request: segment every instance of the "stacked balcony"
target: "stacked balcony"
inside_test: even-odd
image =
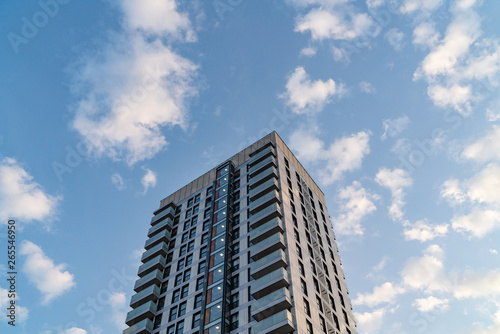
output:
[[[154,216],[151,220],[151,225],[153,226],[155,225],[163,219],[166,218],[174,219],[175,213],[175,207],[169,206],[167,206],[167,207]]]
[[[251,333],[268,334],[286,334],[294,331],[293,322],[291,312],[287,310],[283,310],[263,320],[252,326]]]
[[[173,220],[169,218],[166,218],[150,228],[148,231],[148,237],[150,238],[161,232],[162,230],[166,229],[171,232],[173,224]]]
[[[159,233],[156,234],[152,237],[147,240],[145,244],[145,249],[148,250],[157,245],[163,242],[169,243],[168,242],[170,241],[171,237],[171,232],[165,229]]]
[[[161,255],[159,255],[143,264],[139,267],[138,274],[139,277],[143,277],[148,274],[158,269],[162,269],[165,267],[166,263],[166,258]]]
[[[262,241],[272,235],[278,232],[283,233],[284,231],[284,227],[283,223],[281,219],[277,217],[261,225],[254,229],[250,233],[250,240],[252,244],[256,244]]]
[[[165,242],[161,242],[163,243],[158,244],[150,249],[143,253],[141,260],[144,263],[150,260],[159,255],[161,255],[166,256],[166,255],[168,251],[168,244]]]
[[[152,301],[156,302],[158,300],[160,293],[160,289],[158,285],[154,284],[144,289],[138,293],[132,296],[130,305],[133,309],[144,303],[148,301]]]
[[[279,249],[286,249],[286,246],[283,234],[279,233],[275,233],[266,239],[262,241],[257,244],[251,246],[250,251],[252,260],[256,261],[275,251]]]
[[[128,326],[132,326],[137,324],[149,318],[152,318],[157,310],[157,308],[156,304],[152,301],[148,301],[128,313],[126,319],[126,323]]]
[[[249,167],[248,171],[250,175],[250,177],[253,177],[258,174],[263,170],[271,166],[277,167],[277,163],[275,157],[271,155],[271,156],[268,157],[255,164],[249,163]]]
[[[273,191],[251,202],[249,208],[250,212],[252,215],[257,213],[258,212],[262,209],[274,203],[280,203],[279,194],[277,191]]]
[[[280,206],[276,203],[274,203],[270,205],[269,206],[262,209],[258,212],[252,215],[250,221],[250,226],[254,229],[274,218],[278,217],[281,218],[282,216],[282,212]]]
[[[252,189],[257,187],[269,180],[275,178],[273,179],[278,179],[278,173],[277,168],[272,165],[266,169],[259,171],[259,173],[250,179],[249,184]]]
[[[271,179],[259,185],[252,189],[251,188],[250,200],[253,201],[257,200],[260,197],[266,194],[270,191],[275,190],[279,190],[279,185],[278,181],[274,178],[271,178]]]
[[[262,258],[257,261],[252,262],[251,267],[251,274],[254,279],[258,279],[279,268],[286,268],[288,265],[286,258],[285,253],[282,249],[279,249]]]
[[[260,149],[250,154],[249,165],[252,166],[256,164],[267,157],[271,155],[276,156],[275,148],[271,145],[268,146]]]
[[[260,278],[252,283],[251,293],[254,298],[258,299],[262,297],[283,287],[288,287],[290,284],[287,276],[287,272],[284,268],[280,268]]]
[[[134,290],[135,292],[139,292],[154,284],[160,284],[163,278],[163,273],[162,271],[158,269],[154,271],[137,280],[134,286]]]
[[[292,302],[290,293],[287,288],[283,287],[261,298],[252,304],[252,316],[255,320],[260,321],[276,313],[286,309],[290,309],[292,306]]]
[[[153,322],[149,319],[144,319],[144,320],[138,323],[123,331],[122,334],[149,334],[153,332],[154,328]]]

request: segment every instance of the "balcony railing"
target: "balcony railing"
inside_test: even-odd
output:
[[[253,154],[249,160],[249,165],[251,166],[256,163],[260,160],[265,157],[269,154],[273,154],[274,156],[276,155],[274,147],[270,145],[267,148],[263,149],[259,152],[254,155]]]
[[[257,244],[250,247],[250,251],[251,257],[254,261],[256,261],[269,254],[279,249],[285,249],[286,247],[284,238],[281,233],[276,233],[265,239]]]
[[[251,293],[254,298],[259,299],[268,294],[280,288],[289,286],[289,283],[286,269],[280,268],[260,278],[254,282],[251,286]]]
[[[159,214],[152,217],[151,221],[151,225],[153,226],[159,222],[160,220],[166,216],[170,216],[170,219],[174,219],[175,213],[175,209],[172,207],[170,207],[160,212]]]
[[[292,307],[290,291],[286,288],[281,288],[261,298],[252,304],[252,316],[255,320],[260,321],[272,315],[285,309],[288,309]]]
[[[260,170],[271,165],[277,167],[276,158],[275,160],[274,156],[270,156],[270,157],[264,159],[260,162],[250,167],[248,172],[250,175],[250,177],[253,177],[260,172],[258,171]]]
[[[134,289],[135,292],[139,292],[146,288],[150,285],[155,284],[160,284],[163,278],[163,272],[160,270],[156,270],[139,279],[135,282]]]
[[[258,279],[271,272],[280,268],[287,268],[287,263],[285,253],[281,248],[264,257],[257,261],[251,263],[251,274],[254,279]]]
[[[284,310],[280,312],[259,322],[252,326],[251,333],[267,334],[285,334],[294,331],[293,322],[291,312],[287,310]]]
[[[148,261],[158,255],[162,255],[164,256],[166,255],[168,251],[168,247],[167,243],[163,242],[162,243],[157,245],[142,254],[141,261],[144,263]]]
[[[273,234],[277,232],[284,233],[284,228],[283,223],[281,219],[277,217],[265,223],[254,229],[250,233],[250,239],[251,243],[255,245],[268,237]]]
[[[126,319],[126,325],[131,326],[140,322],[147,318],[152,318],[157,310],[157,307],[155,303],[151,301],[150,301],[146,303],[129,312],[128,313]]]
[[[277,169],[273,166],[261,171],[259,174],[250,179],[249,184],[251,188],[254,188],[258,186],[268,180],[272,178],[278,179],[278,173]]]
[[[269,205],[274,202],[280,203],[279,194],[277,191],[274,191],[269,193],[250,203],[249,209],[252,214],[256,214],[259,210]]]
[[[145,245],[145,249],[149,250],[149,249],[153,247],[162,241],[169,242],[171,238],[171,232],[167,231],[169,230],[165,230],[155,235],[146,241]]]
[[[158,256],[150,260],[139,267],[138,274],[141,278],[142,277],[153,271],[157,269],[162,269],[165,267],[166,263],[166,258],[161,255]]]
[[[282,213],[279,205],[275,203],[274,203],[269,206],[260,210],[260,211],[250,217],[250,226],[254,229],[272,219],[276,217],[282,217]]]
[[[157,300],[160,294],[160,289],[158,285],[155,284],[148,287],[136,294],[132,296],[130,305],[133,309],[134,308],[145,302],[150,300],[155,301]]]
[[[145,319],[140,322],[130,327],[122,332],[122,334],[148,334],[152,333],[154,329],[153,326],[153,322],[149,319]]]
[[[161,231],[161,230],[165,228],[169,230],[170,232],[172,229],[173,221],[169,218],[165,218],[167,219],[163,220],[159,223],[154,226],[151,227],[148,231],[148,237],[150,238]]]
[[[264,195],[269,191],[274,190],[279,190],[279,185],[276,179],[273,178],[250,190],[250,200],[253,201]]]

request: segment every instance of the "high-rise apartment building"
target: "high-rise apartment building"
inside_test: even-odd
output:
[[[254,334],[261,333],[335,334],[356,333],[356,326],[336,244],[323,193],[277,134],[273,132],[161,201],[159,209],[154,212],[136,282],[130,305],[134,309],[127,314],[126,323],[129,327],[122,334],[141,334],[145,333],[166,334],[196,333],[203,334],[234,333]]]

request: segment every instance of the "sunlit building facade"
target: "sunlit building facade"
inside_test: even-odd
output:
[[[195,333],[204,334],[233,333],[255,334],[260,333],[348,334],[357,332],[343,272],[323,193],[277,134],[273,132],[161,201],[160,206],[154,213],[148,233],[142,260],[130,305],[134,309],[127,314],[126,323],[129,327],[122,334],[140,334],[144,333],[167,334]]]

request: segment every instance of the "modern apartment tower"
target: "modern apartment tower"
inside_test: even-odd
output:
[[[322,192],[275,131],[255,143],[161,201],[159,209],[154,212],[136,282],[130,305],[134,309],[127,314],[126,323],[129,327],[122,334],[193,334],[243,333],[248,334],[284,334],[288,333],[309,334],[357,334],[351,305],[332,226]]]

